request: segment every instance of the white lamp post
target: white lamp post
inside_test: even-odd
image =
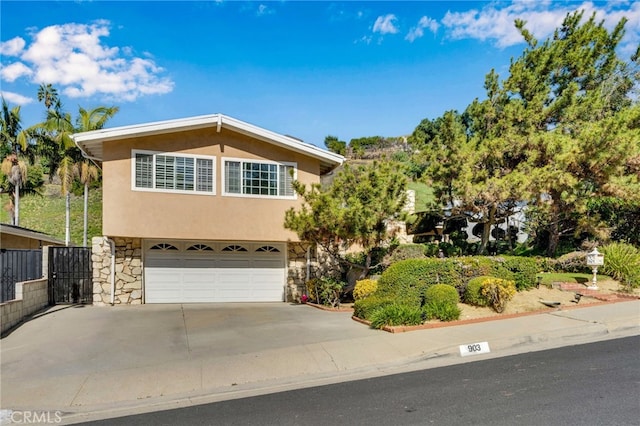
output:
[[[592,267],[593,273],[592,285],[587,288],[589,289],[596,290],[598,289],[597,282],[597,273],[598,267],[604,265],[604,255],[598,252],[597,247],[587,254],[586,261],[587,266]]]

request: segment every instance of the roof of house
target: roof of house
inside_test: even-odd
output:
[[[18,226],[8,224],[4,224],[0,223],[0,233],[23,237],[50,243],[58,245],[64,245],[65,243],[46,234],[41,232]]]
[[[74,134],[72,138],[87,158],[102,161],[103,157],[103,147],[104,143],[136,137],[162,134],[214,127],[219,132],[223,128],[261,140],[265,142],[297,152],[320,160],[323,173],[330,170],[344,162],[344,157],[311,144],[306,143],[295,138],[273,132],[222,114],[213,114],[186,118],[139,124],[98,130]]]

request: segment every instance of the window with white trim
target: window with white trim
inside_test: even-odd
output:
[[[133,165],[133,173],[134,179],[133,188],[140,190],[156,190],[170,192],[185,192],[214,194],[215,157],[201,156],[192,156],[170,153],[161,153],[133,150],[132,154],[134,158]]]
[[[292,183],[295,178],[296,166],[292,163],[282,163],[253,161],[237,159],[226,159],[223,161],[224,167],[224,193],[227,195],[238,195],[295,198],[295,193],[293,189]]]

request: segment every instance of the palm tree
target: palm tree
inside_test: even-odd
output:
[[[84,216],[83,245],[87,245],[88,222],[87,218],[88,206],[88,193],[90,184],[99,178],[99,171],[95,164],[83,157],[81,152],[71,138],[71,134],[102,129],[108,120],[119,111],[119,107],[99,107],[89,110],[79,107],[79,114],[74,123],[70,114],[63,111],[56,89],[48,85],[41,85],[37,97],[48,106],[46,120],[34,126],[32,130],[38,134],[43,150],[41,154],[48,158],[50,172],[55,171],[60,179],[61,185],[61,192],[66,198],[65,237],[65,242],[68,246],[70,242],[70,195],[74,180],[77,178],[84,185]]]
[[[27,164],[20,157],[21,152],[27,152],[29,146],[27,133],[21,129],[20,105],[10,109],[4,98],[2,98],[2,111],[0,119],[0,140],[3,160],[1,165],[2,181],[0,191],[10,193],[9,209],[12,220],[12,224],[18,226],[20,214],[19,208],[20,204],[20,188],[26,183],[27,177]]]
[[[76,132],[82,132],[102,129],[108,120],[114,116],[120,109],[115,107],[98,107],[89,111],[80,107],[78,116],[76,122]],[[98,167],[88,159],[83,157],[81,161],[76,163],[75,175],[77,176],[84,187],[84,210],[83,233],[83,245],[87,246],[88,220],[88,193],[90,184],[94,181],[98,179],[99,173]]]

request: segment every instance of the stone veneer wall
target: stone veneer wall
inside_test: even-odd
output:
[[[126,238],[114,237],[115,249],[115,290],[114,304],[142,304],[142,243],[140,238]],[[94,305],[106,305],[111,303],[111,247],[106,237],[93,237],[92,242],[93,284],[93,299]]]
[[[328,254],[304,242],[295,243],[289,242],[287,246],[288,248],[288,269],[286,301],[291,302],[299,302],[302,295],[306,293],[307,257],[307,248],[311,246],[310,253],[310,258],[309,279],[325,276],[331,276],[335,277],[340,275],[339,268]]]

